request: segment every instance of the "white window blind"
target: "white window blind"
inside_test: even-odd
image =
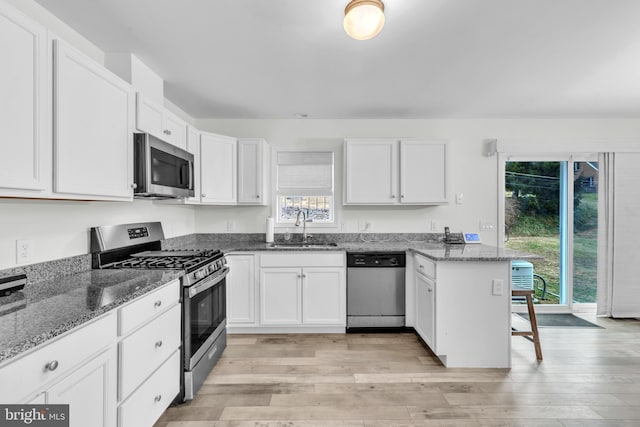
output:
[[[334,165],[334,152],[303,151],[282,151],[277,153],[277,182],[276,191],[278,195],[333,196],[333,189],[334,181],[333,177]]]

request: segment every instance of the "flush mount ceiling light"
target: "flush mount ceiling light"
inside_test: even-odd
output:
[[[345,9],[344,28],[347,34],[351,37],[357,40],[367,40],[372,38],[379,34],[383,27],[385,22],[384,11],[384,5],[381,0],[351,0],[347,5]]]

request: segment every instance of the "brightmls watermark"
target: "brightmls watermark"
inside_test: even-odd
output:
[[[69,427],[69,404],[53,404],[51,405],[0,405],[0,427],[16,427],[20,426],[49,427]]]

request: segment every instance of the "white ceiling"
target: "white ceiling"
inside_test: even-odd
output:
[[[351,118],[536,117],[640,117],[640,0],[385,0],[386,24],[380,35],[369,41],[350,40],[341,27],[345,0],[35,0],[106,52],[132,52],[165,79],[165,96],[195,118],[293,118],[295,113],[305,113],[311,118],[347,119]]]

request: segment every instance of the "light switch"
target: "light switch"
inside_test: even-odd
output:
[[[504,291],[504,281],[500,279],[494,279],[492,282],[492,293],[494,296],[498,296],[503,295]]]

